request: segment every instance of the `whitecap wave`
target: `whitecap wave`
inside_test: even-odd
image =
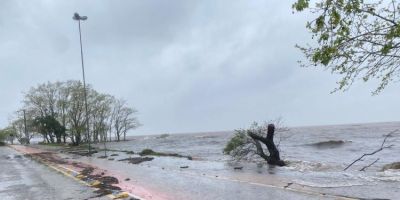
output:
[[[381,181],[395,181],[400,182],[400,170],[396,169],[390,169],[382,172],[378,172],[374,178]]]
[[[349,181],[342,180],[338,181],[332,181],[332,180],[329,182],[313,181],[297,180],[292,180],[297,184],[302,185],[310,187],[323,188],[331,188],[344,187],[359,186],[366,185],[364,182],[355,180]]]
[[[287,161],[288,165],[284,167],[295,171],[305,172],[310,171],[323,171],[327,170],[332,169],[332,167],[326,164],[321,163],[317,162],[303,161]]]
[[[342,146],[347,143],[351,142],[352,141],[336,140],[330,140],[326,141],[321,141],[308,144],[305,145],[310,146],[320,149],[328,149],[337,148]]]

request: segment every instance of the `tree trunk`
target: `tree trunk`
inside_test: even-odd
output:
[[[81,137],[80,133],[77,133],[75,140],[77,146],[78,145],[81,143]]]
[[[48,138],[48,134],[46,133],[45,132],[44,136],[48,144],[49,142],[50,144],[50,142]]]
[[[72,135],[70,136],[72,144],[75,145],[75,138],[72,132],[70,134]]]
[[[59,145],[62,141],[61,140],[61,135],[56,135],[56,141]]]
[[[248,133],[251,138],[255,141],[256,146],[258,155],[259,155],[263,158],[268,162],[268,164],[281,166],[285,166],[284,160],[283,162],[280,158],[280,156],[279,151],[274,143],[273,139],[274,135],[275,127],[273,124],[269,124],[268,127],[267,136],[263,137],[254,133]],[[269,152],[269,155],[266,155],[263,150],[259,141],[266,145],[267,148]]]
[[[54,143],[54,138],[50,132],[49,134],[48,134],[50,138],[50,142],[53,143]]]

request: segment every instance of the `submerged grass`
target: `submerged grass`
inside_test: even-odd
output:
[[[192,157],[190,156],[186,156],[175,153],[165,153],[153,151],[152,149],[144,149],[138,154],[141,156],[146,156],[150,155],[155,156],[168,156],[173,157],[186,158],[190,160],[192,160]]]

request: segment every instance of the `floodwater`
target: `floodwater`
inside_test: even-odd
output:
[[[292,128],[288,131],[276,134],[275,142],[279,144],[282,159],[288,162],[288,166],[282,167],[275,167],[267,165],[262,160],[233,162],[229,156],[223,155],[222,151],[226,143],[233,135],[234,131],[181,134],[173,134],[163,137],[159,135],[130,137],[129,141],[107,143],[107,147],[111,149],[139,152],[145,148],[149,148],[159,152],[174,153],[191,156],[193,160],[171,157],[157,157],[153,160],[136,165],[116,160],[131,156],[125,153],[117,152],[118,156],[113,156],[115,160],[97,159],[105,152],[100,152],[92,157],[81,157],[77,159],[120,174],[131,179],[130,182],[143,187],[166,199],[335,199],[399,199],[400,189],[400,170],[381,170],[384,165],[400,161],[400,131],[387,138],[386,145],[394,145],[362,160],[344,172],[343,169],[354,160],[364,154],[377,150],[381,145],[385,135],[393,130],[400,129],[400,122],[395,123],[382,123]],[[379,159],[376,163],[364,171],[358,171],[363,167]],[[238,166],[244,167],[240,170],[234,170]],[[102,143],[98,145],[99,149],[103,147]]]

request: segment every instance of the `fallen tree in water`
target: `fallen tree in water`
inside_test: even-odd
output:
[[[279,151],[274,142],[275,126],[274,124],[259,125],[255,123],[248,129],[236,130],[235,136],[229,141],[224,149],[224,154],[230,155],[233,159],[240,160],[246,158],[250,158],[254,156],[258,156],[266,160],[268,164],[273,165],[282,166],[286,165],[284,161],[281,160]],[[264,144],[269,153],[264,153],[264,149],[262,144]]]

